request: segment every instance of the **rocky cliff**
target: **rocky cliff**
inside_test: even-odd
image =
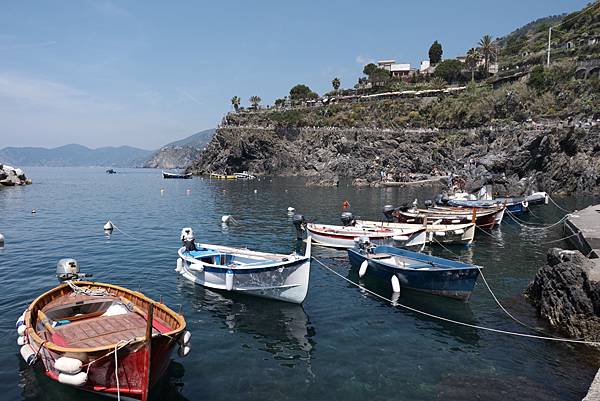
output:
[[[600,341],[600,265],[584,257],[579,251],[564,251],[557,248],[553,248],[548,251],[547,264],[538,271],[533,282],[526,290],[526,295],[537,308],[540,316],[548,320],[551,325],[563,331],[573,338],[581,338],[591,341]]]
[[[514,193],[534,188],[551,192],[576,192],[598,191],[600,187],[600,125],[577,126],[562,121],[550,120],[537,123],[527,122],[497,123],[470,129],[410,129],[394,130],[326,128],[294,128],[222,127],[217,133],[205,152],[189,169],[196,173],[250,171],[256,174],[275,175],[293,175],[313,177],[318,184],[333,185],[341,178],[353,179],[356,185],[368,183],[376,186],[381,180],[381,170],[390,180],[407,181],[427,176],[452,174],[465,177],[467,189],[474,190],[487,183],[494,183],[497,191]]]
[[[144,163],[144,167],[151,168],[177,169],[184,168],[191,164],[193,161],[197,159],[198,155],[210,141],[215,133],[215,129],[211,129],[202,131],[180,140],[167,144],[157,151]]]

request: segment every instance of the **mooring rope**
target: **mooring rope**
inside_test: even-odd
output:
[[[519,225],[533,230],[547,230],[552,228],[564,222],[570,215],[568,214],[564,216],[559,220],[556,222],[549,225],[536,227],[529,223],[525,222],[525,221],[518,218],[511,212],[507,210],[508,216]]]
[[[600,342],[554,337],[542,336],[530,334],[515,332],[487,327],[463,322],[426,312],[404,304],[394,301],[376,293],[342,275],[312,256],[314,261],[327,270],[363,291],[389,303],[394,306],[399,306],[409,311],[435,319],[458,325],[472,328],[480,330],[487,331],[514,336],[544,340],[558,342],[571,343],[600,346]]]
[[[548,199],[559,209],[567,213],[571,213],[573,212],[566,209],[563,208],[559,205],[548,195]]]

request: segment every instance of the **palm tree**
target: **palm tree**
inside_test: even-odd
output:
[[[332,80],[332,85],[335,91],[337,91],[341,85],[341,81],[337,77]]]
[[[231,102],[236,112],[239,110],[239,105],[240,107],[241,100],[238,96],[234,96],[233,98],[232,96]]]
[[[495,58],[496,52],[496,47],[493,42],[492,38],[489,34],[485,34],[479,42],[479,47],[485,63],[485,70],[487,75],[489,72],[489,65],[491,61]]]
[[[481,58],[481,56],[479,52],[476,48],[471,48],[467,53],[467,58],[466,56],[465,64],[467,67],[471,72],[471,81],[474,82],[474,73]]]
[[[262,99],[258,96],[254,95],[255,96],[251,96],[250,99],[249,98],[251,104],[254,109],[258,109],[258,106]]]

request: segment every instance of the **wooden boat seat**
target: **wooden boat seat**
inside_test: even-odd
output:
[[[127,314],[112,316],[102,316],[74,322],[61,326],[55,328],[55,335],[59,335],[69,347],[82,348],[89,348],[100,347],[115,344],[122,340],[126,341],[136,337],[141,337],[145,336],[146,324],[145,318],[136,313],[125,313]],[[153,334],[160,333],[154,327]]]

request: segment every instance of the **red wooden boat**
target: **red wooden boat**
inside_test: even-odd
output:
[[[426,218],[429,223],[440,221],[436,224],[448,225],[453,224],[462,224],[474,222],[479,228],[490,229],[499,224],[504,213],[504,205],[489,209],[480,209],[452,208],[436,209],[432,208],[424,209],[395,210],[392,214],[395,221],[402,223],[406,223],[423,224]]]
[[[46,375],[53,380],[88,391],[120,398],[147,401],[150,390],[167,369],[174,347],[179,346],[181,355],[186,355],[190,349],[190,333],[185,331],[186,324],[184,318],[160,302],[156,302],[140,293],[115,285],[85,281],[68,281],[41,295],[32,302],[17,323],[21,355],[27,363],[40,367]]]

